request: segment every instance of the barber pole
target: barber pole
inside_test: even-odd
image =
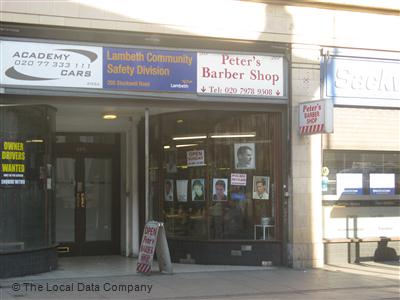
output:
[[[311,134],[324,133],[324,124],[320,124],[316,125],[311,125],[301,126],[300,129],[300,134]]]
[[[139,263],[137,265],[137,272],[140,273],[149,273],[151,270],[151,266],[147,264],[143,264]]]
[[[328,100],[318,100],[320,101],[315,101],[303,103],[299,103],[299,131],[300,135],[307,135],[325,133],[333,133],[333,105],[332,101]]]

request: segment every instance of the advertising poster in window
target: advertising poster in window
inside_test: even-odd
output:
[[[90,88],[103,88],[102,79],[103,67],[102,48],[89,46],[61,44],[37,43],[9,41],[0,41],[1,75],[0,83],[8,85],[40,86],[63,87]]]
[[[362,179],[363,174],[361,173],[339,173],[336,175],[337,185],[337,194],[338,196],[345,195],[362,195],[363,193],[363,177]]]
[[[395,174],[391,173],[381,173],[379,174],[375,173],[371,173],[370,176],[370,194],[373,195],[394,195],[395,193]]]
[[[119,48],[115,48],[103,47],[104,68],[103,83],[105,89],[137,90],[154,91],[187,92],[196,92],[196,76],[197,56],[196,52],[147,49]]]
[[[238,186],[246,186],[247,184],[247,174],[243,173],[244,174],[238,173],[231,173],[231,185]]]
[[[164,185],[164,201],[173,201],[174,199],[174,180],[170,179],[166,179]]]
[[[255,150],[255,144],[253,143],[245,143],[243,144],[234,144],[234,148],[235,166],[236,169],[255,169],[255,159],[256,155]]]
[[[0,148],[1,154],[0,167],[0,187],[11,187],[24,186],[26,183],[26,144],[20,141],[4,140],[0,140]]]
[[[188,188],[188,180],[176,180],[177,190],[177,198],[179,202],[187,202],[188,200],[187,190]]]
[[[228,179],[226,178],[214,178],[213,181],[213,198],[212,196],[213,201],[227,201],[228,198],[227,193],[228,183]]]
[[[205,199],[205,189],[204,182],[205,182],[204,178],[199,178],[197,179],[192,179],[191,184],[192,197],[192,201],[204,201]]]
[[[205,154],[204,150],[194,150],[190,151],[187,151],[187,166],[189,167],[204,166],[205,164]]]

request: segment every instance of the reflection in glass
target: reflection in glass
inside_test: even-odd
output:
[[[54,192],[51,186],[46,184],[52,180],[52,174],[47,172],[47,166],[53,164],[52,157],[53,134],[55,129],[55,109],[49,106],[41,105],[0,105],[0,143],[8,141],[13,142],[24,142],[25,154],[24,164],[25,168],[25,184],[18,185],[0,186],[0,253],[8,253],[16,251],[29,251],[53,246],[55,242],[54,202],[53,196]]]
[[[56,172],[57,173],[56,180],[56,242],[73,242],[75,239],[75,159],[71,158],[57,158],[56,165],[57,163]]]
[[[85,158],[85,184],[86,206],[86,241],[102,241],[111,240],[111,212],[112,190],[112,163],[111,159],[91,158]]]
[[[340,194],[339,187],[341,183],[337,181],[337,177],[344,176],[343,174],[349,174],[356,173],[362,175],[362,194],[365,195],[373,194],[370,189],[371,185],[370,179],[372,174],[387,174],[388,178],[392,175],[394,183],[394,194],[400,194],[400,152],[384,151],[372,151],[336,150],[324,150],[323,155],[323,166],[329,171],[328,175],[324,175],[328,178],[327,188],[323,194],[330,195]],[[379,188],[373,184],[374,188]],[[381,188],[387,187],[385,186],[379,187]],[[390,187],[392,188],[393,184]]]

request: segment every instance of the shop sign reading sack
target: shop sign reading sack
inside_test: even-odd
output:
[[[151,271],[154,254],[156,251],[160,272],[164,272],[170,274],[172,273],[172,267],[168,245],[164,226],[162,222],[150,221],[146,223],[143,234],[142,241],[140,245],[139,254],[137,265],[137,273],[150,273]]]
[[[301,103],[299,105],[299,131],[300,135],[304,135],[326,133],[333,133],[333,104],[331,100],[320,100],[316,101]]]
[[[336,105],[366,106],[395,107],[400,108],[400,63],[399,56],[395,54],[371,53],[365,53],[358,50],[354,57],[354,53],[349,53],[335,49],[333,55],[329,55],[325,57],[324,80],[324,93],[326,97],[330,97],[334,100]],[[360,57],[364,55],[368,57]]]

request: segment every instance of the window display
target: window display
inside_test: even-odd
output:
[[[325,183],[324,195],[337,195],[337,197],[353,195],[356,196],[373,196],[385,195],[387,196],[400,194],[400,153],[389,151],[361,151],[339,150],[324,150],[323,159],[324,175],[327,179],[327,184]]]
[[[255,148],[253,143],[248,143],[250,144],[236,144],[234,145],[235,155],[235,163],[236,169],[254,169],[255,167]]]
[[[151,195],[154,206],[154,217],[165,222],[168,238],[209,240],[210,239],[254,239],[254,226],[260,224],[261,218],[269,218],[277,225],[278,201],[272,187],[281,180],[282,161],[276,158],[281,154],[280,142],[281,130],[281,113],[268,113],[228,111],[187,111],[155,116],[150,121],[151,152],[150,157],[150,176],[153,180],[153,186],[156,190],[161,181],[161,192],[154,190]],[[278,239],[277,230],[271,230],[270,239]]]
[[[177,189],[177,198],[179,202],[187,202],[188,200],[187,194],[188,180],[178,180],[176,181]]]
[[[224,178],[215,178],[217,179],[213,179],[213,198],[212,196],[213,201],[226,201],[228,197],[227,194],[227,189],[228,183],[227,185],[228,179]]]
[[[192,188],[192,201],[204,201],[205,199],[204,183],[204,179],[202,178],[200,179],[193,179],[192,182],[191,186]]]
[[[166,179],[165,182],[165,201],[173,201],[174,197],[173,198],[174,192],[174,181],[172,180]]]
[[[269,200],[269,177],[265,176],[254,176],[253,179],[253,199]]]

